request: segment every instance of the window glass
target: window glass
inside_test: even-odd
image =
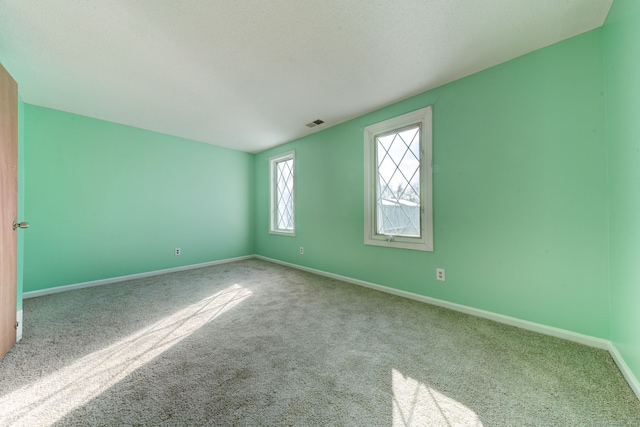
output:
[[[270,232],[276,234],[295,235],[295,153],[292,151],[270,158],[271,180],[271,205]]]
[[[432,145],[431,135],[432,111],[431,106],[366,127],[364,132],[365,152],[365,244],[372,245],[429,251],[433,250],[431,149]]]

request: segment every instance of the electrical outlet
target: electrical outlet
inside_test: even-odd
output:
[[[181,254],[181,249],[179,248],[175,248],[174,251],[174,255],[176,256],[180,256]]]
[[[445,269],[439,268],[437,268],[436,271],[436,279],[439,281],[445,281]]]
[[[299,248],[299,252],[302,256],[304,253],[304,248],[302,247]]]

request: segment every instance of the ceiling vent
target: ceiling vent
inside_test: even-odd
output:
[[[314,121],[306,124],[307,127],[311,128],[321,124],[326,123],[322,120],[318,119]]]

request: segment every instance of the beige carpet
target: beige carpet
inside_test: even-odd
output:
[[[640,404],[607,352],[257,260],[251,260],[24,300],[24,338],[0,363],[0,425],[155,426],[256,426],[260,425],[337,426],[640,426]]]

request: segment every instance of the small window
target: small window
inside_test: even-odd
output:
[[[428,251],[433,251],[431,147],[432,143],[432,107],[428,107],[366,127],[364,131],[365,155],[365,244]]]
[[[270,158],[271,182],[271,218],[270,233],[295,236],[295,202],[294,198],[295,190],[295,152],[291,151],[286,153]]]

